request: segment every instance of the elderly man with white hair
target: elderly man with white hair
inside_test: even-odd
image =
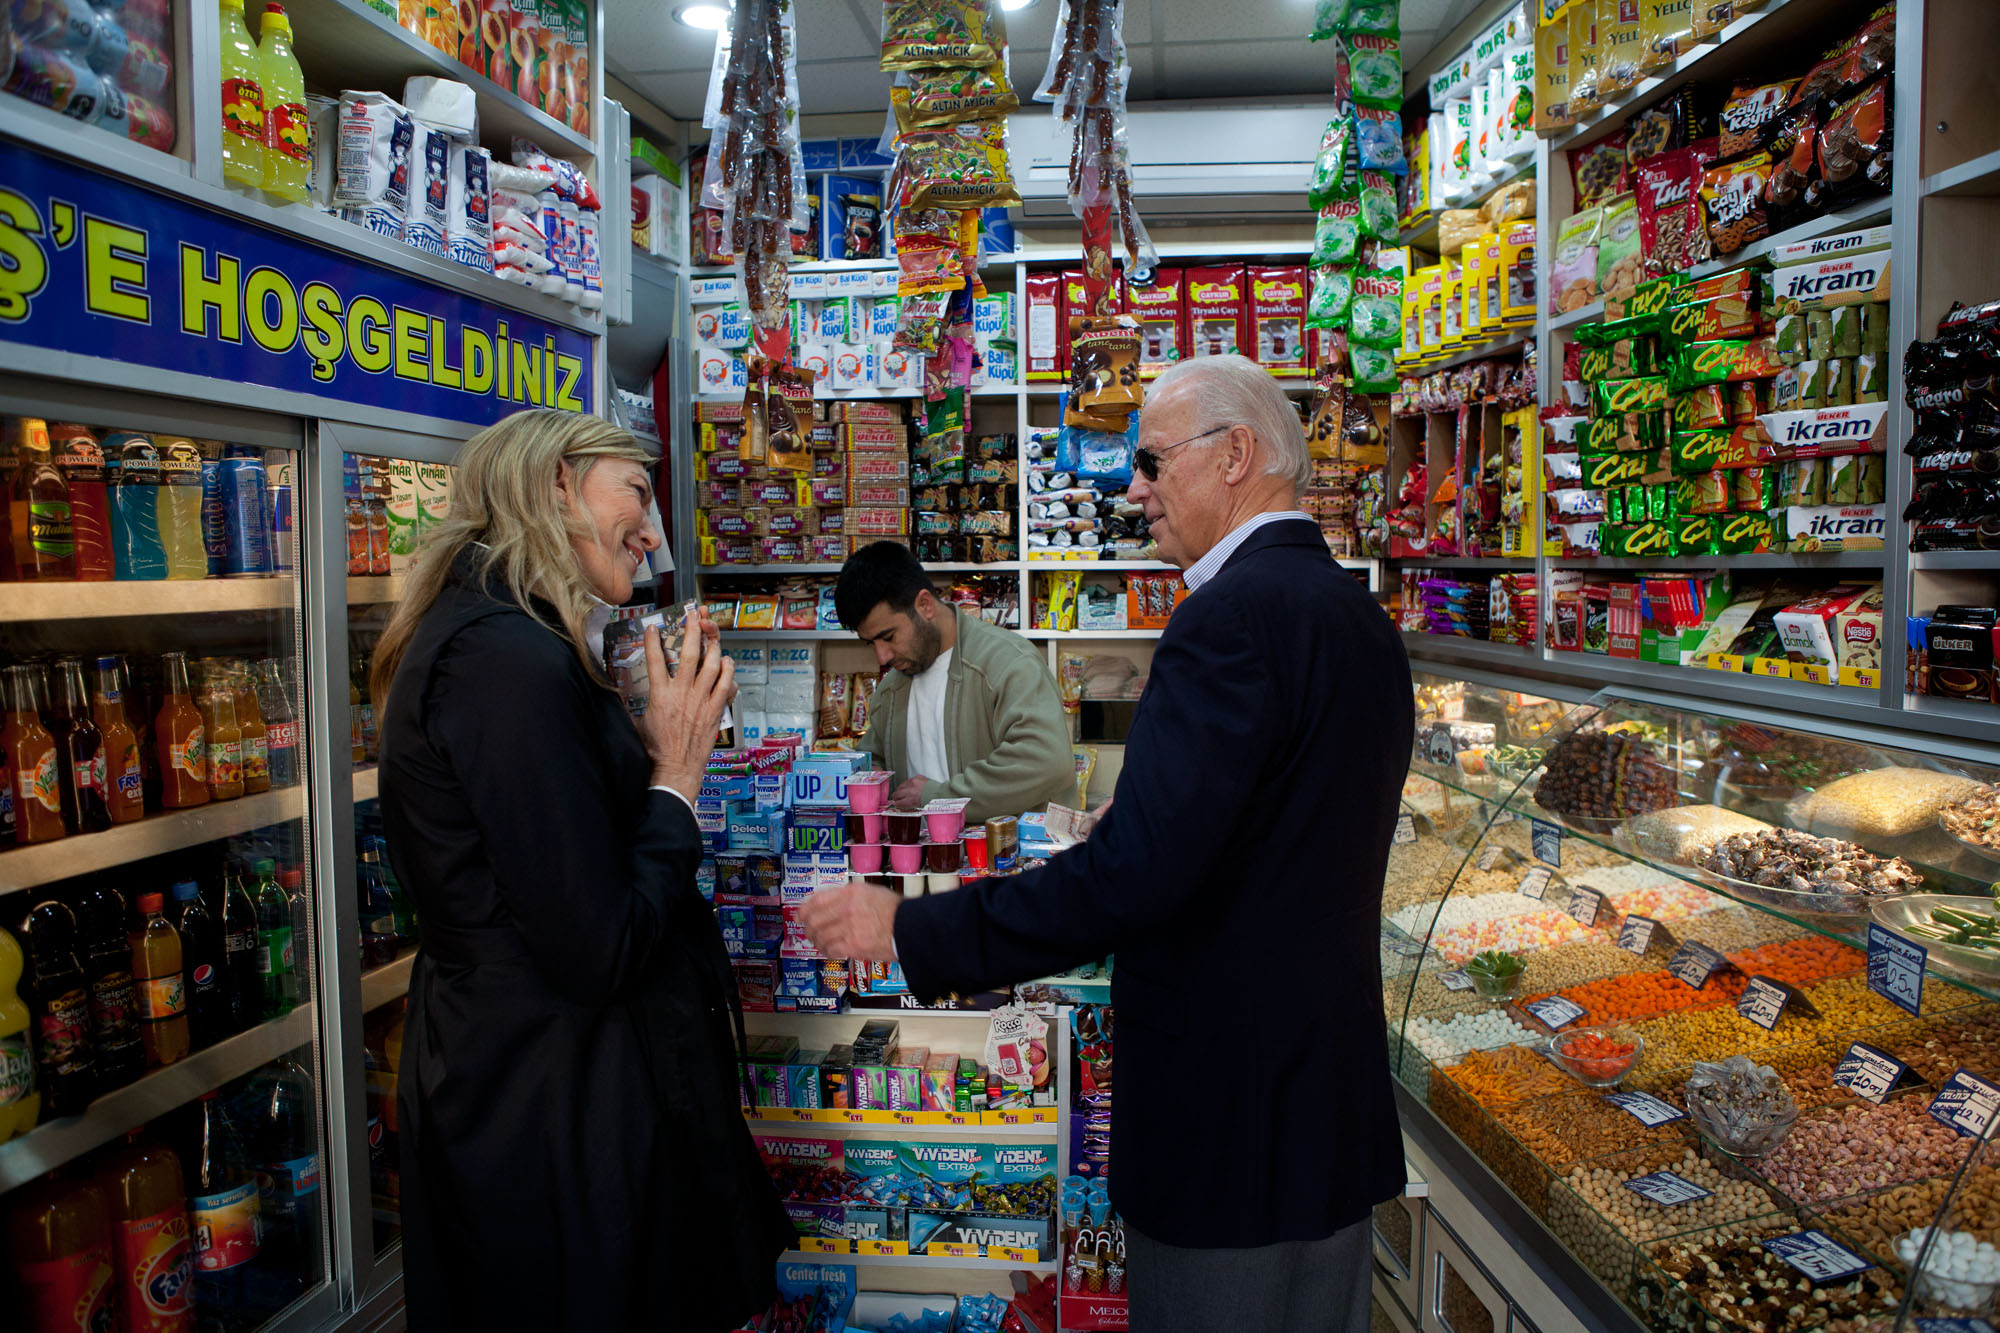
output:
[[[1397,631],[1361,586],[1332,559],[1315,522],[1296,507],[1311,470],[1299,418],[1277,384],[1255,363],[1235,355],[1191,359],[1160,376],[1142,413],[1130,499],[1143,505],[1163,559],[1181,568],[1191,591],[1160,638],[1111,805],[1087,842],[1019,875],[971,881],[958,892],[909,900],[861,881],[817,894],[804,906],[805,927],[827,956],[900,961],[910,988],[924,997],[1022,982],[1113,954],[1118,1078],[1112,1137],[1111,1197],[1127,1226],[1132,1333],[1261,1329],[1361,1332],[1369,1326],[1369,1213],[1403,1188],[1406,1175],[1389,1071],[1378,955],[1381,887],[1414,734],[1410,674]]]

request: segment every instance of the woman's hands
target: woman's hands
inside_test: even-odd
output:
[[[686,635],[678,674],[669,674],[658,634],[645,635],[646,663],[649,681],[648,706],[637,722],[640,734],[653,766],[652,785],[669,787],[692,803],[696,801],[723,712],[735,696],[734,663],[719,651],[719,629],[704,613],[699,616],[697,632]]]

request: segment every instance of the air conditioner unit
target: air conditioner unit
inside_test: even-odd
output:
[[[1282,215],[1297,219],[1308,211],[1306,192],[1330,106],[1204,104],[1132,106],[1127,115],[1127,137],[1135,197],[1143,218],[1198,217],[1210,219]],[[1038,106],[1015,113],[1009,121],[1013,165],[1026,219],[1070,216],[1066,197],[1073,128]]]

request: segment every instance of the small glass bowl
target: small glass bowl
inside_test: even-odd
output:
[[[1525,967],[1507,976],[1494,976],[1469,969],[1462,969],[1478,995],[1496,1003],[1510,999],[1518,992],[1526,973]]]
[[[1616,1086],[1631,1071],[1643,1054],[1644,1042],[1642,1035],[1617,1027],[1594,1027],[1567,1030],[1556,1033],[1549,1040],[1547,1049],[1550,1059],[1585,1086],[1603,1088]],[[1628,1055],[1621,1057],[1582,1057],[1567,1053],[1566,1047],[1581,1037],[1592,1035],[1603,1037],[1628,1044],[1633,1048]]]

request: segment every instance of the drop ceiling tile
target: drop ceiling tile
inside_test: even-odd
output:
[[[1161,0],[1157,29],[1151,36],[1171,42],[1198,41],[1228,42],[1293,38],[1302,49],[1307,48],[1313,10],[1310,0],[1267,0],[1253,4],[1216,3],[1212,0]]]
[[[707,70],[714,51],[714,34],[687,27],[672,18],[673,3],[662,3],[658,0],[605,0],[604,10],[607,35],[607,67],[615,71]]]
[[[1288,57],[1303,41],[1244,41],[1240,42],[1170,42],[1165,46],[1163,89],[1154,95],[1171,99],[1228,98],[1285,96],[1330,97],[1333,71],[1324,60],[1300,60]]]

